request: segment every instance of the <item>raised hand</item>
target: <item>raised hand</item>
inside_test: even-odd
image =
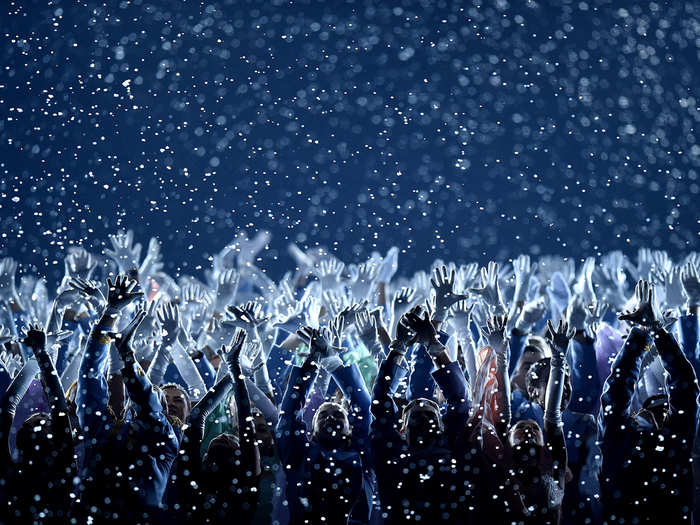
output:
[[[624,270],[627,261],[621,251],[613,251],[601,257],[600,263],[593,274],[598,284],[596,295],[607,302],[616,306],[622,306],[626,300],[626,274]]]
[[[238,244],[239,248],[237,258],[237,263],[240,268],[254,264],[255,259],[260,251],[262,251],[269,243],[271,239],[271,233],[265,230],[261,230],[250,240],[245,233],[241,236]]]
[[[343,318],[345,326],[349,326],[355,324],[356,320],[358,314],[366,309],[368,304],[368,300],[363,300],[363,301],[349,305],[342,309],[337,315],[338,316]]]
[[[218,276],[215,303],[215,312],[223,312],[228,305],[234,300],[239,285],[240,275],[235,269],[229,269],[221,272]]]
[[[655,250],[652,254],[653,266],[653,270],[657,272],[662,274],[668,272],[673,267],[673,263],[666,251],[660,250]]]
[[[539,297],[525,304],[515,324],[515,327],[522,332],[529,332],[532,326],[540,320],[544,316],[547,307],[543,297]]]
[[[144,308],[140,308],[134,317],[125,328],[118,333],[110,335],[114,341],[114,345],[122,360],[126,361],[128,359],[134,360],[132,341],[139,326],[147,314]]]
[[[651,272],[655,265],[653,259],[652,251],[647,248],[640,248],[638,251],[636,267],[628,265],[628,269],[635,275],[638,280],[648,280],[651,276]]]
[[[342,275],[346,265],[334,257],[329,257],[320,261],[318,267],[313,271],[318,278],[323,291],[337,290],[342,285]]]
[[[163,303],[158,306],[156,314],[160,326],[163,339],[163,344],[167,346],[172,345],[178,336],[181,329],[180,322],[180,318],[178,306],[171,302]]]
[[[481,296],[484,301],[495,314],[504,314],[505,310],[501,296],[498,280],[498,274],[499,266],[496,262],[490,261],[487,268],[481,268],[481,288],[470,288],[469,292],[476,295]]]
[[[328,329],[330,336],[330,341],[331,345],[337,347],[341,347],[342,345],[343,332],[345,327],[345,319],[342,315],[338,315],[328,323]]]
[[[65,268],[65,275],[74,278],[89,280],[97,264],[97,262],[93,256],[83,248],[76,248],[67,255],[64,260]]]
[[[255,333],[259,327],[269,320],[269,317],[265,315],[260,304],[251,300],[243,306],[227,306],[226,311],[230,317],[221,324],[228,325],[243,329],[250,333]]]
[[[608,304],[602,301],[596,301],[595,303],[589,306],[585,322],[585,327],[589,328],[589,332],[593,330],[593,326],[595,326],[595,333],[597,333],[597,329],[602,321],[609,308]]]
[[[394,293],[392,303],[392,322],[394,325],[398,324],[398,320],[410,309],[416,295],[415,289],[407,287],[403,287]]]
[[[369,298],[375,286],[379,268],[377,265],[370,261],[351,268],[351,277],[352,279],[350,287],[353,296],[356,301],[360,301]]]
[[[133,231],[129,230],[126,232],[120,231],[114,235],[108,235],[113,248],[113,250],[105,249],[105,254],[111,258],[118,266],[120,273],[127,273],[131,270],[137,270],[138,272],[141,250],[141,243],[133,244]]]
[[[359,337],[364,346],[371,352],[376,348],[378,342],[377,331],[377,319],[369,312],[365,310],[357,314],[355,325]]]
[[[567,323],[575,330],[580,330],[584,329],[586,318],[589,313],[588,309],[588,305],[582,295],[576,293],[571,299],[567,307],[566,316]]]
[[[665,289],[665,303],[667,308],[680,308],[686,303],[686,296],[681,279],[682,268],[679,266],[675,266],[663,272],[655,272],[660,283],[664,285]]]
[[[506,335],[507,315],[495,315],[487,320],[486,329],[481,328],[480,331],[489,346],[495,351],[497,355],[504,355],[507,350],[507,339]]]
[[[552,349],[552,359],[563,360],[565,358],[569,343],[575,334],[575,329],[571,327],[564,321],[560,320],[556,328],[555,328],[550,319],[548,320],[546,338],[549,342]]]
[[[69,288],[70,288],[81,294],[93,307],[96,310],[102,309],[107,302],[98,285],[95,281],[85,280],[79,277],[72,277],[68,283]]]
[[[417,301],[421,301],[429,297],[431,289],[430,281],[429,277],[427,273],[423,271],[418,271],[413,277],[411,281],[411,286],[415,291],[416,296],[413,298]]]
[[[8,303],[15,303],[20,304],[19,298],[17,294],[15,279],[18,264],[12,257],[7,257],[0,260],[0,299]]]
[[[619,316],[619,319],[631,322],[639,325],[645,328],[655,330],[663,326],[661,315],[657,312],[654,297],[654,287],[648,281],[640,280],[635,287],[635,291],[636,307],[632,310],[625,312]]]
[[[46,350],[47,338],[46,334],[40,325],[36,324],[32,324],[24,328],[23,331],[24,338],[23,343],[27,348],[31,348],[34,353]]]
[[[1,348],[4,344],[13,339],[13,337],[12,333],[9,328],[2,326],[0,326],[0,346]]]
[[[466,333],[469,329],[469,324],[471,320],[471,316],[475,306],[475,302],[470,304],[467,300],[461,300],[456,303],[451,310],[452,319],[452,323],[456,328],[459,333]]]
[[[447,316],[448,310],[457,302],[467,299],[468,295],[458,294],[454,293],[455,270],[448,271],[447,266],[443,266],[435,269],[431,281],[435,294],[435,311],[433,315],[433,320],[439,322],[443,322]]]
[[[338,290],[324,290],[321,296],[323,305],[326,311],[326,316],[331,317],[337,316],[342,310],[348,306],[346,297]]]
[[[222,345],[221,350],[221,354],[228,367],[229,371],[233,371],[240,368],[240,358],[247,335],[245,330],[237,329],[234,335],[232,343],[228,349]]]
[[[694,307],[700,305],[700,277],[698,274],[698,266],[692,262],[688,262],[683,268],[681,275],[681,280],[685,293],[688,298],[688,305]]]
[[[460,265],[457,271],[455,281],[455,286],[457,291],[466,291],[472,286],[479,274],[479,266],[476,262],[472,263]]]
[[[146,255],[138,271],[139,276],[142,281],[149,277],[150,277],[159,272],[163,269],[164,265],[162,261],[162,255],[160,249],[160,244],[157,238],[151,236],[148,246]]]
[[[143,296],[142,291],[134,291],[137,286],[137,282],[124,275],[118,275],[113,282],[109,277],[107,280],[108,290],[107,305],[108,309],[120,311],[125,308],[135,300]]]
[[[581,268],[576,285],[574,286],[574,290],[583,300],[587,304],[592,304],[596,298],[592,280],[593,272],[595,268],[595,257],[587,257],[585,260]]]
[[[515,279],[515,289],[513,299],[513,304],[523,303],[525,302],[529,288],[530,279],[534,274],[537,268],[537,264],[532,264],[529,255],[521,255],[512,262]]]
[[[432,353],[431,349],[437,350],[437,346],[441,347],[439,351],[444,349],[439,342],[436,331],[430,319],[430,315],[426,310],[423,314],[423,317],[420,316],[421,310],[414,308],[400,319],[400,324],[410,332],[415,333],[415,340],[427,348]]]
[[[398,269],[398,258],[399,248],[394,246],[395,247],[390,248],[386,255],[382,260],[379,266],[377,276],[377,281],[383,283],[389,283]]]

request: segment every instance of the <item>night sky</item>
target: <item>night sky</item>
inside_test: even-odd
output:
[[[461,262],[553,253],[579,258],[618,249],[633,255],[640,246],[664,249],[676,255],[697,249],[700,147],[697,143],[700,27],[698,2],[588,2],[328,1],[124,1],[94,2],[5,1],[1,9],[0,138],[0,253],[18,258],[24,272],[37,272],[52,280],[62,274],[65,251],[76,243],[98,253],[110,234],[130,227],[141,243],[159,237],[168,273],[199,273],[239,229],[271,231],[273,240],[258,264],[276,277],[293,265],[286,245],[326,246],[346,261],[360,261],[395,244],[402,249],[400,274],[427,267],[436,258]]]

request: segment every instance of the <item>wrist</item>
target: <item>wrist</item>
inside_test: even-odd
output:
[[[443,346],[443,350],[433,356],[434,363],[438,368],[442,368],[448,365],[452,362],[448,353]]]
[[[428,352],[431,356],[436,356],[445,351],[445,346],[443,345],[435,338],[434,340],[430,341],[426,348]]]

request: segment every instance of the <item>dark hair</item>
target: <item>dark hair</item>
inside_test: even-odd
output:
[[[668,404],[668,396],[665,394],[656,394],[651,396],[644,400],[642,404],[642,410],[649,410],[652,405],[656,406],[660,404]],[[658,402],[661,401],[661,403]]]
[[[548,344],[545,339],[539,336],[530,336],[527,340],[523,352],[527,352],[540,353],[546,355],[548,350]]]
[[[185,388],[178,384],[173,382],[164,384],[159,387],[163,392],[167,389],[176,389],[182,393],[186,401],[188,410],[191,409],[191,399],[188,393]]]
[[[549,378],[551,362],[551,358],[547,357],[535,362],[530,366],[525,378],[526,390],[530,401],[538,401],[530,395],[530,391],[538,387],[545,386]],[[564,380],[565,386],[564,395],[562,402],[569,403],[566,399],[568,385],[569,395],[571,395],[571,383],[570,372],[568,364],[565,361],[564,365],[565,375]]]
[[[416,406],[422,405],[426,405],[434,408],[440,420],[441,427],[442,429],[442,419],[439,405],[434,401],[430,399],[426,398],[419,398],[409,401],[403,408],[401,418],[401,430],[404,432],[407,426],[408,416],[409,412]]]

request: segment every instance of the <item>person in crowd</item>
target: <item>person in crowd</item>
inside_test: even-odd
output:
[[[692,523],[697,495],[698,409],[700,258],[695,252],[674,261],[665,251],[640,249],[634,262],[620,251],[577,262],[559,257],[520,255],[505,263],[463,264],[439,261],[413,274],[399,272],[398,247],[350,265],[320,247],[305,251],[290,245],[295,269],[276,282],[255,264],[270,235],[238,233],[200,276],[166,274],[157,238],[151,239],[144,257],[132,232],[118,232],[102,255],[71,246],[64,264],[65,274],[52,298],[47,284],[28,273],[17,279],[18,262],[9,256],[0,260],[0,486],[2,523],[159,523],[386,524],[412,522],[599,524],[657,522]]]

